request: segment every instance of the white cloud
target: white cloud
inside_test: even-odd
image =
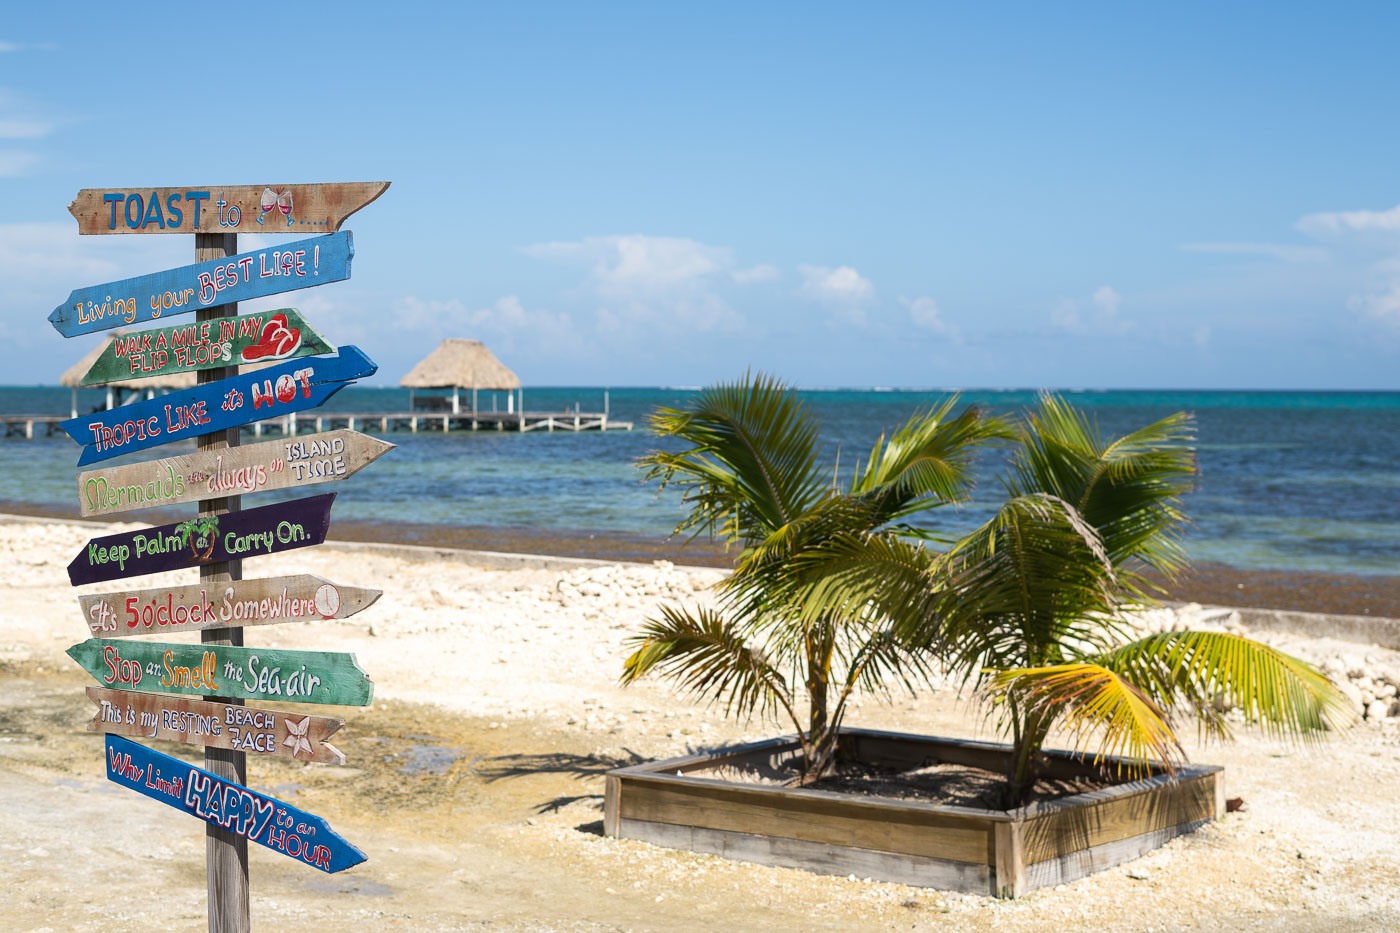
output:
[[[1061,298],[1051,310],[1051,319],[1054,326],[1062,330],[1075,332],[1079,331],[1081,325],[1078,304],[1073,299]]]
[[[1123,297],[1110,285],[1103,285],[1094,291],[1087,302],[1088,308],[1078,300],[1068,297],[1062,297],[1051,307],[1050,316],[1053,327],[1066,333],[1085,335],[1123,335],[1133,328],[1132,322],[1118,317]]]
[[[1271,258],[1290,263],[1315,262],[1325,260],[1329,254],[1327,250],[1320,247],[1295,245],[1241,242],[1237,243],[1223,242],[1202,242],[1182,244],[1179,249],[1189,252],[1235,255],[1254,255]]]
[[[902,296],[899,301],[908,309],[911,322],[918,327],[936,334],[948,337],[956,342],[960,337],[960,330],[942,316],[942,312],[935,300],[929,297],[921,297],[911,300]]]
[[[1334,235],[1346,232],[1400,232],[1400,205],[1382,211],[1364,210],[1314,213],[1303,216],[1295,225],[1299,230],[1314,236]]]
[[[38,156],[32,153],[9,150],[0,150],[0,177],[16,177],[24,175],[39,162]]]
[[[15,52],[21,50],[22,47],[18,44],[6,41],[0,41],[0,53]]]
[[[803,278],[800,293],[806,297],[829,303],[857,305],[869,302],[874,296],[874,288],[872,283],[851,266],[842,266],[834,268],[822,266],[801,265],[797,268]]]
[[[1105,285],[1095,291],[1092,297],[1093,304],[1105,314],[1111,317],[1116,316],[1121,300],[1121,296],[1111,286]]]
[[[53,129],[53,124],[35,120],[6,118],[0,120],[0,139],[37,139],[48,135]]]
[[[744,269],[737,269],[730,275],[737,284],[746,284],[776,280],[781,277],[781,271],[775,266],[768,264],[760,264]]]

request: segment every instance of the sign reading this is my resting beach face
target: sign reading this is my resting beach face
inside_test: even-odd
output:
[[[76,441],[83,446],[78,462],[80,466],[156,446],[317,407],[352,381],[375,374],[378,366],[356,347],[346,346],[335,356],[291,360],[263,370],[238,375],[61,422],[60,426]]]
[[[144,188],[82,188],[68,208],[83,235],[108,234],[276,233],[334,233],[350,215],[371,203],[389,187],[389,182],[336,183]]]
[[[83,617],[93,636],[113,638],[182,631],[255,626],[288,622],[349,618],[371,605],[383,594],[377,590],[335,584],[319,576],[306,574],[78,596]]]
[[[393,448],[392,444],[352,430],[339,430],[215,451],[199,452],[138,463],[104,467],[80,473],[76,481],[82,516],[104,515],[228,496],[297,488],[346,479]]]
[[[94,538],[68,564],[69,580],[74,586],[263,555],[322,544],[329,526],[329,516],[335,492],[222,515],[207,515],[181,522]]]
[[[178,644],[131,640],[89,639],[71,646],[66,653],[103,686],[119,690],[256,700],[266,700],[366,707],[373,699],[373,684],[350,653],[235,647],[219,644]]]
[[[335,349],[302,318],[295,308],[284,309],[221,319],[187,323],[143,332],[116,335],[104,348],[80,382],[83,386],[108,384],[128,380],[263,362],[267,363],[328,353]]]
[[[331,764],[345,764],[345,756],[325,740],[345,724],[344,720],[195,699],[93,687],[86,688],[87,697],[99,707],[87,727],[89,731],[170,741]]]
[[[107,779],[288,856],[332,874],[364,861],[366,855],[334,832],[323,818],[302,811],[295,807],[124,738],[108,734],[106,738]]]
[[[349,279],[354,249],[350,230],[217,259],[114,282],[77,289],[49,315],[49,321],[65,338],[185,313],[208,307],[264,297]]]

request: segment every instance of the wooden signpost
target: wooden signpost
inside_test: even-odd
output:
[[[374,375],[378,366],[355,346],[345,346],[334,356],[291,360],[263,370],[232,376],[186,389],[61,422],[61,427],[83,447],[78,462],[80,466],[182,439],[200,436],[212,431],[221,432],[258,421],[316,407],[356,379]]]
[[[329,526],[330,510],[336,494],[329,493],[222,515],[212,515],[132,532],[124,532],[91,539],[67,566],[71,584],[75,586],[157,572],[201,566],[322,544]]]
[[[317,356],[333,349],[293,308],[239,317],[237,302],[348,279],[354,251],[351,233],[339,230],[346,217],[384,193],[388,183],[82,190],[69,207],[83,234],[194,233],[195,264],[74,291],[48,318],[66,338],[196,311],[194,323],[118,337],[105,348],[83,381],[84,386],[194,370],[197,388],[64,423],[82,449],[79,466],[191,437],[197,453],[86,471],[77,483],[84,516],[198,501],[197,519],[93,540],[68,566],[74,585],[198,565],[201,584],[80,596],[85,622],[95,637],[68,652],[103,685],[87,692],[99,709],[88,729],[106,732],[108,779],[205,820],[209,933],[249,933],[248,839],[331,873],[358,864],[366,857],[318,818],[246,788],[246,751],[339,765],[345,757],[325,740],[343,720],[243,706],[244,698],[367,706],[374,687],[350,654],[243,648],[244,627],[314,618],[346,618],[374,603],[379,591],[337,586],[311,574],[242,581],[242,557],[318,544],[325,538],[334,493],[241,511],[241,494],[343,480],[393,447],[348,430],[240,449],[241,426],[320,405],[349,381],[374,374],[375,364],[357,348],[344,346],[334,358]],[[202,769],[141,746],[116,733],[205,746]],[[317,235],[279,247],[238,253],[239,231]],[[152,644],[125,637],[176,630],[199,630],[200,644]],[[239,364],[275,361],[272,367],[239,376]]]
[[[306,813],[291,805],[263,795],[229,779],[152,750],[110,733],[106,738],[106,763],[108,779],[153,799],[196,816],[242,838],[250,840],[331,874],[365,861],[365,854],[334,832],[323,818]]]
[[[296,309],[285,308],[222,320],[187,323],[138,333],[120,334],[110,340],[79,383],[84,386],[99,385],[135,379],[259,362],[270,362],[329,353],[335,349],[302,318]]]
[[[337,585],[316,575],[300,575],[229,582],[215,586],[198,584],[78,596],[81,611],[93,637],[115,638],[140,635],[263,625],[299,621],[348,618],[369,607],[380,597],[382,591]]]
[[[388,182],[293,184],[148,188],[82,189],[67,209],[78,222],[80,234],[293,233],[324,233],[337,231],[348,216],[376,200],[389,186]]]
[[[283,246],[225,256],[138,277],[77,289],[48,316],[51,323],[65,338],[138,323],[349,279],[354,250],[350,231],[303,239]]]
[[[99,707],[87,727],[89,731],[178,742],[328,764],[345,764],[345,756],[325,740],[345,724],[343,719],[325,717],[129,691],[88,686],[87,697]]]
[[[71,646],[66,653],[102,685],[115,689],[200,696],[356,706],[367,706],[373,698],[373,684],[350,653],[251,648],[212,644],[178,644],[131,640],[89,639]]]
[[[118,465],[79,473],[77,481],[81,515],[102,515],[196,501],[216,495],[244,494],[304,487],[348,478],[393,448],[392,444],[355,431],[339,429],[303,437],[234,448],[221,452],[193,453],[135,464]]]

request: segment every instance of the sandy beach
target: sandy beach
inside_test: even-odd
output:
[[[253,845],[250,854],[254,926],[329,924],[356,930],[702,930],[722,925],[745,930],[1393,930],[1400,926],[1400,654],[1376,646],[1263,631],[1249,633],[1328,669],[1366,718],[1317,747],[1284,746],[1244,730],[1235,744],[1196,745],[1190,724],[1183,728],[1192,760],[1225,765],[1229,795],[1243,797],[1245,809],[1134,862],[1014,902],[753,865],[602,837],[602,773],[613,766],[785,732],[780,723],[730,723],[715,709],[690,704],[659,682],[618,688],[625,640],[662,601],[704,601],[723,570],[703,567],[544,560],[480,560],[366,545],[332,545],[247,561],[245,577],[306,573],[385,590],[380,602],[352,619],[247,629],[249,646],[352,652],[377,685],[372,708],[332,710],[349,721],[334,741],[349,759],[344,768],[253,757],[249,783],[324,818],[370,856],[362,866],[328,877]],[[10,565],[0,588],[0,850],[1,930],[187,930],[204,925],[204,833],[198,821],[106,782],[99,737],[83,729],[93,709],[81,690],[92,682],[63,652],[87,635],[64,567],[94,531],[90,525],[25,519],[0,523],[0,548]],[[988,723],[949,688],[936,686],[889,703],[863,696],[848,719],[851,725],[960,737],[995,737]],[[1151,613],[1144,627],[1240,624],[1229,612],[1191,606]],[[194,581],[194,570],[124,581],[121,588]],[[160,751],[192,759],[193,747],[159,743]]]

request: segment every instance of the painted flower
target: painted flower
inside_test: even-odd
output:
[[[283,745],[293,748],[293,757],[297,757],[304,748],[309,758],[312,756],[312,747],[307,737],[310,721],[309,715],[299,723],[290,719],[284,720],[289,734],[284,740]]]

